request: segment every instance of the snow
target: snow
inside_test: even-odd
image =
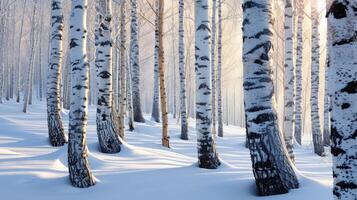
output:
[[[95,126],[95,107],[90,107],[90,119],[88,129],[88,145],[90,152],[89,158],[92,171],[99,182],[96,186],[85,189],[73,188],[68,181],[67,162],[67,147],[55,148],[49,145],[47,132],[46,109],[44,102],[37,102],[29,107],[29,112],[25,114],[21,112],[21,105],[14,102],[8,102],[0,105],[0,189],[1,199],[7,200],[28,199],[45,200],[104,199],[108,200],[121,199],[140,200],[144,199],[167,200],[218,200],[248,200],[252,199],[267,200],[275,199],[280,200],[314,200],[318,199],[332,200],[332,187],[331,158],[330,154],[323,158],[314,155],[312,147],[308,146],[297,147],[294,149],[301,187],[287,194],[269,197],[256,197],[255,192],[255,185],[251,167],[251,163],[248,150],[244,148],[245,136],[244,129],[232,126],[224,127],[226,137],[217,139],[217,147],[223,165],[216,170],[201,169],[196,166],[197,158],[196,140],[193,121],[191,121],[189,130],[190,136],[190,141],[183,141],[179,139],[180,131],[175,119],[170,118],[169,129],[172,149],[167,149],[161,146],[161,125],[150,121],[150,116],[146,115],[147,122],[142,124],[136,124],[136,132],[126,132],[126,142],[122,151],[118,154],[104,154],[99,152]],[[63,111],[63,116],[67,130],[68,120],[67,111]]]

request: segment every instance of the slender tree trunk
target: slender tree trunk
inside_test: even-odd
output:
[[[139,55],[138,34],[138,27],[137,6],[137,0],[130,0],[131,2],[131,31],[130,52],[130,62],[132,70],[132,94],[133,98],[132,99],[133,103],[134,121],[137,122],[145,122],[145,120],[143,116],[141,107],[140,88],[140,74]]]
[[[51,19],[51,24],[52,28],[51,33],[51,41],[50,58],[48,70],[47,89],[47,119],[49,135],[49,139],[52,146],[62,146],[66,143],[67,139],[64,133],[64,129],[61,115],[60,92],[60,83],[62,68],[63,42],[64,17],[63,15],[62,0],[52,0]]]
[[[294,159],[293,146],[293,130],[294,120],[293,118],[294,108],[294,52],[293,47],[294,49],[293,32],[293,13],[292,0],[285,0],[285,19],[284,23],[285,31],[285,52],[284,59],[285,57],[284,72],[284,125],[284,137],[287,150],[289,154],[290,159],[294,162],[295,158]]]
[[[185,140],[189,140],[188,133],[188,129],[187,110],[187,104],[186,83],[186,76],[185,55],[185,46],[184,39],[185,41],[184,18],[184,0],[179,0],[179,63],[180,85],[180,105],[181,127],[181,139]]]
[[[195,53],[196,61],[195,65],[196,77],[196,126],[198,146],[198,163],[200,168],[215,169],[220,165],[215,143],[212,133],[211,122],[212,115],[211,112],[211,83],[210,78],[211,74],[210,57],[210,29],[208,15],[208,0],[195,0],[195,27],[196,31],[195,36],[196,39],[195,44]]]
[[[158,10],[159,12],[157,13],[158,29],[156,34],[158,35],[159,41],[157,49],[158,53],[158,64],[160,88],[161,109],[162,119],[162,145],[165,147],[169,148],[170,146],[169,142],[168,129],[168,120],[167,101],[165,85],[165,81],[164,62],[164,50],[163,41],[164,11],[164,0],[158,0]]]
[[[332,140],[331,147],[331,153],[333,156],[333,169],[334,185],[333,192],[335,200],[348,200],[357,198],[357,137],[357,83],[356,79],[357,69],[357,42],[356,38],[357,28],[357,11],[356,13],[357,3],[355,0],[334,0],[328,10],[328,26],[331,33],[329,48],[331,47],[330,56],[330,65],[334,73],[333,84],[333,101],[331,125],[331,136]]]
[[[319,99],[318,101],[319,93],[319,78],[320,56],[319,33],[319,14],[317,6],[317,1],[312,1],[311,4],[312,28],[312,46],[311,77],[311,98],[310,103],[311,107],[312,137],[313,135],[314,152],[320,156],[324,156],[324,147],[322,137],[320,121],[319,112]]]
[[[152,113],[151,117],[153,121],[158,122],[160,122],[160,118],[159,99],[159,73],[159,16],[158,18],[159,12],[159,6],[156,6],[155,21],[155,38],[154,57],[154,87],[153,96]],[[157,2],[156,0],[155,5]]]
[[[298,18],[297,21],[297,42],[296,57],[295,78],[295,110],[294,115],[295,113],[295,119],[294,130],[295,138],[298,144],[302,145],[302,70],[303,42],[303,16],[304,2],[302,1],[296,1],[296,6]]]
[[[217,60],[217,103],[218,131],[218,135],[219,137],[223,137],[223,122],[222,103],[222,79],[221,81],[222,73],[222,33],[223,35],[222,28],[222,0],[218,0],[218,38],[217,45],[218,45]]]
[[[27,0],[25,0],[23,3],[22,13],[20,29],[19,36],[18,50],[17,54],[19,58],[16,62],[17,62],[17,77],[16,94],[16,102],[20,102],[21,83],[21,62],[22,48],[21,48],[23,32],[25,12],[26,7],[27,3]]]
[[[69,117],[69,133],[68,156],[68,161],[69,177],[72,185],[76,187],[83,188],[89,187],[95,185],[95,179],[90,170],[88,159],[88,151],[86,138],[88,118],[88,101],[89,81],[88,77],[89,73],[89,65],[87,59],[86,45],[87,35],[86,24],[87,0],[72,0],[72,11],[70,19],[70,42],[71,72],[71,86],[72,90],[71,95],[71,103]]]
[[[127,94],[126,87],[126,79],[131,78],[127,76],[126,69],[126,47],[126,20],[125,22],[126,16],[126,7],[125,1],[122,1],[121,6],[121,15],[120,28],[121,26],[120,33],[120,84],[120,94],[119,117],[119,133],[122,139],[123,137],[124,139],[125,127],[124,121],[125,115],[125,110],[127,98],[126,95]]]
[[[30,99],[31,94],[32,96],[31,89],[33,72],[35,55],[35,39],[36,41],[35,34],[35,19],[38,1],[36,0],[34,2],[33,10],[32,14],[31,21],[32,26],[30,36],[30,43],[31,47],[30,56],[29,66],[27,82],[25,94],[24,98],[23,111],[25,114],[27,111],[28,106]]]
[[[215,55],[216,47],[216,9],[217,11],[216,4],[216,0],[212,0],[212,26],[211,31],[212,29],[212,34],[211,39],[212,37],[211,46],[211,76],[212,84],[211,82],[212,94],[212,134],[215,135],[216,135],[216,89],[216,76],[215,59],[216,53]]]
[[[111,0],[97,0],[96,8],[98,24],[97,24],[95,32],[96,56],[95,64],[97,71],[97,109],[96,116],[97,132],[100,148],[103,153],[115,153],[120,152],[121,148],[120,149],[119,127],[117,123],[117,118],[115,108],[113,107],[112,74],[112,41],[111,37],[112,31],[112,25],[111,4]]]
[[[279,131],[276,110],[274,106],[274,84],[272,80],[271,73],[272,68],[271,64],[273,44],[273,30],[274,22],[272,10],[272,0],[244,0],[243,7],[243,49],[244,71],[244,98],[248,132],[249,146],[252,161],[253,173],[255,177],[258,194],[262,196],[286,193],[291,189],[297,188],[299,184],[294,169],[290,160]]]
[[[133,100],[132,91],[132,83],[131,85],[132,76],[131,72],[132,72],[130,61],[128,62],[126,68],[127,66],[126,72],[127,76],[126,81],[127,88],[126,86],[127,92],[127,102],[128,118],[128,122],[129,130],[132,131],[134,130],[133,113],[133,103],[132,98]],[[127,59],[130,60],[130,59],[131,58]],[[123,93],[122,95],[124,95]]]

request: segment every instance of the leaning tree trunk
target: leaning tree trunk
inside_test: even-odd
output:
[[[311,68],[311,98],[310,102],[311,108],[311,118],[312,132],[314,148],[314,151],[317,155],[322,156],[324,155],[324,147],[323,143],[320,123],[319,110],[319,99],[318,101],[319,93],[319,78],[320,56],[319,33],[319,14],[317,8],[317,1],[312,1],[311,4],[312,29],[312,50],[311,55],[312,53]]]
[[[211,74],[210,59],[210,32],[208,16],[208,0],[195,0],[195,14],[196,12],[195,21],[195,53],[196,61],[195,65],[196,77],[196,124],[198,152],[198,163],[200,168],[215,169],[220,165],[215,143],[212,133],[211,124],[211,84],[210,78]]]
[[[219,137],[223,137],[223,122],[222,103],[222,79],[221,81],[222,73],[222,33],[223,35],[222,28],[222,0],[218,0],[218,39],[217,43],[218,47],[217,58],[217,103],[218,131],[218,135]]]
[[[304,5],[303,1],[296,1],[295,3],[297,11],[298,18],[297,23],[297,42],[296,57],[295,78],[295,113],[294,111],[295,117],[294,131],[296,142],[301,145],[302,143],[302,66],[303,46],[302,48],[303,42],[303,13]]]
[[[243,7],[244,16],[243,21],[243,49],[244,71],[244,98],[248,132],[249,146],[252,162],[253,173],[255,177],[258,194],[263,196],[268,195],[287,193],[290,189],[297,188],[299,184],[294,169],[286,151],[283,140],[280,135],[278,126],[277,115],[274,105],[274,87],[271,75],[272,68],[271,64],[272,58],[271,56],[273,47],[272,41],[273,39],[273,28],[274,22],[272,10],[272,0],[244,0]]]
[[[179,52],[179,64],[180,86],[180,105],[181,127],[181,134],[180,138],[184,140],[188,140],[189,139],[188,134],[188,130],[187,109],[187,105],[186,84],[186,79],[185,58],[185,51],[184,34],[185,36],[184,29],[184,0],[179,0]]]
[[[156,122],[160,122],[159,100],[159,54],[158,49],[159,51],[159,23],[158,16],[159,12],[159,8],[157,5],[155,12],[155,37],[154,56],[154,87],[153,96],[152,113],[152,117],[151,115],[152,120]],[[156,1],[155,4],[157,3]]]
[[[212,0],[212,20],[211,24],[212,28],[211,27],[212,32],[211,41],[211,84],[212,91],[211,89],[212,95],[212,134],[215,135],[216,135],[216,72],[215,63],[216,39],[216,9],[217,11],[216,4],[216,0]]]
[[[130,52],[130,62],[132,70],[132,95],[134,119],[135,122],[145,122],[145,120],[142,113],[140,95],[140,74],[139,55],[138,34],[138,27],[137,6],[137,0],[130,0],[131,2],[131,31]]]
[[[283,133],[286,146],[290,158],[294,163],[295,157],[294,159],[293,146],[293,129],[294,121],[293,117],[294,109],[294,61],[293,63],[294,57],[294,52],[293,47],[294,49],[293,32],[293,13],[292,0],[285,0],[285,19],[284,23],[285,31],[285,53],[284,57],[285,61],[284,66],[284,119],[283,129],[284,128]]]
[[[31,91],[32,89],[33,73],[35,54],[35,43],[36,45],[35,39],[35,28],[36,24],[35,21],[37,6],[38,2],[39,1],[35,0],[34,3],[32,15],[31,20],[32,20],[31,23],[30,42],[31,48],[29,66],[28,75],[27,79],[25,95],[24,94],[23,112],[26,113],[30,99],[30,95],[32,95]]]
[[[126,16],[126,7],[125,1],[122,1],[121,6],[121,11],[120,28],[121,26],[120,33],[120,84],[120,94],[119,117],[119,133],[122,139],[125,135],[125,126],[124,122],[125,114],[125,108],[127,99],[126,96],[126,80],[127,76],[126,71],[126,61],[125,57],[126,53],[126,20],[125,22]]]
[[[88,107],[89,73],[89,65],[87,59],[86,48],[87,33],[86,26],[87,0],[72,0],[72,11],[70,19],[70,42],[71,72],[71,86],[72,90],[71,95],[71,103],[69,115],[69,133],[68,156],[68,161],[69,177],[72,185],[76,187],[83,188],[89,187],[95,185],[95,179],[90,170],[88,159],[88,151],[86,138],[88,118]]]
[[[103,153],[116,153],[120,151],[120,145],[119,130],[115,108],[113,107],[112,72],[112,41],[111,37],[112,31],[111,0],[97,0],[96,10],[98,23],[95,30],[96,58],[95,62],[97,75],[96,79],[97,81],[97,109],[96,116],[97,132],[100,148]]]
[[[333,158],[333,169],[334,185],[333,192],[335,200],[348,200],[357,198],[357,137],[357,82],[356,78],[357,70],[357,20],[357,1],[353,0],[334,0],[328,10],[328,23],[331,31],[330,44],[331,49],[330,54],[330,65],[334,73],[333,91],[334,97],[332,111],[331,139],[332,137],[331,151]]]
[[[63,44],[63,33],[64,19],[62,7],[62,0],[52,0],[52,14],[51,23],[52,27],[51,34],[51,41],[50,58],[47,79],[47,119],[49,135],[50,143],[54,146],[63,146],[67,141],[66,137],[64,133],[64,129],[61,115],[60,92],[60,84],[62,68]]]
[[[164,12],[164,0],[158,0],[158,14],[157,12],[158,29],[156,33],[159,40],[158,45],[156,50],[158,53],[158,68],[159,72],[160,92],[161,113],[162,115],[162,144],[163,146],[168,148],[170,147],[169,143],[168,128],[168,118],[167,103],[167,99],[165,86],[165,82],[164,61],[164,51],[163,40]]]

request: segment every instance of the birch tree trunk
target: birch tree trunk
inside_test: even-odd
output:
[[[160,121],[159,99],[159,73],[159,15],[159,6],[156,5],[155,22],[155,38],[154,57],[154,85],[153,98],[152,113],[152,117],[151,115],[152,120],[159,123]],[[155,1],[155,5],[156,4],[159,2]]]
[[[128,78],[126,72],[126,42],[126,20],[125,22],[126,16],[126,7],[125,1],[121,1],[121,15],[120,28],[121,26],[120,33],[120,84],[120,95],[119,116],[119,133],[122,139],[123,137],[124,139],[125,127],[124,123],[125,113],[125,108],[127,99],[126,96],[127,91],[126,90],[126,79]]]
[[[130,0],[131,2],[131,31],[130,52],[130,62],[132,70],[132,95],[134,119],[134,121],[139,122],[145,122],[145,120],[142,113],[140,95],[140,76],[139,55],[138,34],[138,27],[137,6],[137,0]]]
[[[126,82],[127,88],[126,86],[127,92],[127,102],[128,118],[128,122],[129,130],[132,131],[134,130],[133,113],[133,103],[132,98],[133,100],[132,91],[132,83],[131,85],[132,76],[131,72],[132,72],[130,61],[130,57],[129,59],[129,63],[127,63],[126,70],[127,77]],[[122,95],[124,95],[123,93]]]
[[[290,159],[294,162],[295,158],[294,159],[293,146],[293,130],[294,120],[293,116],[294,110],[294,55],[293,26],[293,13],[292,0],[285,0],[285,19],[284,23],[285,31],[285,52],[284,59],[285,57],[284,70],[284,106],[284,137],[287,150],[289,154]]]
[[[120,147],[119,128],[117,122],[117,118],[115,110],[113,106],[112,73],[112,37],[111,39],[112,29],[111,0],[97,0],[96,10],[98,23],[96,27],[95,33],[96,55],[95,63],[97,72],[97,109],[96,116],[97,132],[100,148],[103,153],[115,153],[120,152]]]
[[[196,77],[196,125],[198,148],[198,163],[200,168],[215,169],[220,165],[215,143],[212,133],[211,122],[212,115],[211,112],[211,83],[210,78],[211,74],[210,57],[210,32],[208,14],[208,0],[195,0],[195,39],[196,37],[195,46],[195,53],[196,61],[195,65]]]
[[[158,0],[158,10],[159,12],[157,13],[158,19],[157,17],[158,23],[158,29],[156,34],[158,35],[159,41],[158,46],[156,51],[158,52],[158,64],[160,88],[160,93],[162,121],[162,145],[165,147],[170,148],[168,132],[168,118],[167,103],[167,99],[165,86],[165,82],[164,61],[164,48],[163,43],[164,15],[164,0]]]
[[[32,26],[30,34],[30,43],[31,47],[30,56],[29,67],[27,81],[26,89],[24,97],[23,110],[24,113],[26,113],[30,99],[30,95],[32,95],[31,91],[32,89],[32,83],[33,77],[32,79],[33,74],[35,51],[35,43],[36,45],[35,39],[36,41],[35,34],[35,19],[38,1],[36,0],[34,2],[34,4],[31,19],[31,24]]]
[[[61,115],[60,92],[60,84],[62,68],[63,44],[63,39],[64,20],[62,4],[62,0],[52,0],[51,21],[51,41],[50,58],[48,70],[47,89],[47,119],[49,135],[49,139],[52,146],[63,146],[67,141],[66,137],[64,133],[64,129]]]
[[[331,148],[331,153],[333,156],[333,169],[334,185],[333,192],[335,200],[345,200],[356,199],[357,195],[357,134],[357,83],[356,79],[357,69],[357,42],[356,38],[357,28],[357,2],[353,0],[334,0],[328,10],[328,23],[331,31],[330,44],[331,49],[330,58],[330,65],[334,73],[333,92],[334,96],[333,98],[331,134],[332,141]]]
[[[212,134],[215,135],[216,135],[216,88],[216,74],[215,61],[216,41],[216,9],[217,11],[216,4],[216,0],[212,0],[212,20],[211,24],[212,28],[212,34],[211,39],[212,37],[211,48],[211,80],[212,80],[211,85],[212,91],[211,89],[212,95]]]
[[[249,146],[253,169],[253,173],[255,177],[258,194],[262,196],[286,193],[291,189],[297,188],[299,184],[294,169],[286,151],[283,140],[279,132],[276,110],[274,106],[274,86],[271,75],[272,68],[273,30],[274,20],[272,11],[272,0],[244,0],[243,7],[243,47],[244,75],[244,98],[248,132]]]
[[[16,102],[20,103],[21,81],[21,70],[20,63],[21,65],[20,59],[21,61],[22,48],[21,48],[23,32],[25,12],[26,7],[27,3],[27,0],[25,0],[23,4],[22,14],[21,21],[18,45],[18,50],[17,54],[19,58],[16,62],[17,62],[17,77],[16,94]]]
[[[179,0],[179,52],[179,64],[180,86],[180,105],[181,127],[181,139],[185,140],[189,140],[188,133],[188,129],[187,110],[187,104],[186,83],[186,77],[185,56],[185,45],[184,40],[185,40],[184,19],[184,0]]]
[[[320,121],[319,112],[319,99],[318,101],[319,93],[319,78],[320,56],[319,33],[319,14],[317,8],[317,1],[312,1],[311,4],[312,29],[312,50],[311,55],[312,53],[311,68],[311,98],[310,102],[311,108],[311,118],[312,132],[314,148],[315,153],[320,156],[324,156],[324,147],[322,137]]]
[[[302,70],[303,42],[303,16],[304,2],[300,0],[296,1],[296,6],[298,18],[297,21],[297,42],[296,57],[295,78],[295,113],[294,111],[295,117],[294,131],[296,142],[301,145],[302,141]]]
[[[83,188],[89,187],[95,185],[95,179],[90,170],[88,159],[88,151],[86,137],[87,132],[88,114],[89,70],[89,65],[87,59],[86,45],[87,35],[86,24],[87,0],[72,0],[72,11],[70,19],[70,42],[71,72],[71,103],[69,115],[69,133],[68,156],[68,162],[69,176],[71,184],[76,187]]]
[[[218,38],[217,45],[218,45],[217,60],[217,100],[218,128],[218,135],[219,137],[223,137],[223,122],[222,103],[222,79],[221,81],[222,73],[222,33],[223,35],[222,28],[222,0],[218,0]]]

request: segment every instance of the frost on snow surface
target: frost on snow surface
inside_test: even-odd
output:
[[[230,126],[225,127],[225,138],[217,138],[217,148],[222,164],[217,170],[199,169],[197,163],[196,134],[193,126],[194,122],[189,122],[190,141],[184,141],[180,139],[180,128],[175,119],[170,118],[169,125],[171,149],[167,149],[161,146],[161,124],[150,121],[150,115],[145,115],[146,123],[138,124],[134,132],[126,132],[126,141],[120,154],[106,154],[100,153],[96,134],[95,117],[95,107],[90,107],[90,114],[87,139],[89,150],[89,160],[92,171],[97,180],[97,186],[85,189],[80,189],[72,187],[68,180],[67,157],[67,144],[63,147],[51,147],[48,139],[45,103],[36,103],[30,107],[27,114],[23,114],[19,105],[13,102],[0,105],[0,199],[7,200],[35,200],[75,200],[79,199],[94,200],[98,199],[115,200],[119,199],[134,200],[152,199],[159,200],[249,200],[253,199],[266,200],[318,200],[332,200],[332,180],[330,155],[323,158],[313,154],[312,147],[295,147],[296,165],[299,173],[300,189],[292,190],[287,194],[267,197],[257,197],[255,193],[255,185],[248,149],[244,148],[245,140],[245,130],[238,127]],[[66,133],[68,130],[68,116],[65,110],[63,116]]]

